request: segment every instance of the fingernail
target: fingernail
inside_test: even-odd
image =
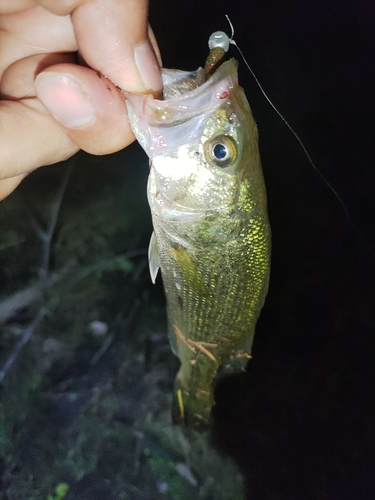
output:
[[[45,71],[37,76],[35,83],[36,94],[42,103],[56,120],[62,123],[65,127],[72,128],[79,128],[88,124],[93,118],[95,114],[93,106],[83,91],[79,83],[68,76],[62,74]]]
[[[141,45],[135,48],[134,53],[134,57],[136,65],[142,79],[144,85],[146,89],[155,92],[159,92],[162,87],[162,83],[161,79],[160,68],[157,62],[156,57],[150,43],[147,41]]]

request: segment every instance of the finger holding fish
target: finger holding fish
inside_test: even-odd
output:
[[[82,0],[57,2],[19,0],[11,3],[0,1],[0,42],[2,49],[0,59],[1,89],[0,112],[0,153],[2,160],[0,175],[0,199],[8,195],[26,175],[38,167],[67,159],[80,149],[93,154],[108,154],[120,150],[133,142],[134,137],[129,126],[121,90],[158,94],[162,88],[158,60],[159,54],[155,38],[147,21],[148,2],[144,0],[134,1],[104,0]],[[48,67],[44,63],[51,57]],[[20,141],[24,147],[19,148]]]

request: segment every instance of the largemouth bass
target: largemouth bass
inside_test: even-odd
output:
[[[171,345],[181,364],[175,382],[175,393],[172,415],[175,422],[182,422],[199,430],[206,426],[214,400],[213,385],[218,373],[235,372],[244,369],[250,356],[255,326],[267,292],[270,266],[270,229],[267,212],[266,193],[259,154],[257,128],[244,92],[238,85],[237,62],[232,59],[223,63],[208,77],[202,68],[190,73],[174,70],[162,70],[165,97],[162,101],[151,96],[129,95],[127,101],[129,119],[134,133],[150,159],[150,173],[148,183],[148,199],[151,209],[154,232],[150,243],[149,256],[151,276],[154,281],[160,266],[166,296]]]

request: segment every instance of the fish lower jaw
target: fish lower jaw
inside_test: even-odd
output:
[[[148,199],[152,214],[162,220],[175,221],[189,221],[198,220],[207,217],[208,215],[213,216],[221,216],[224,214],[230,215],[233,211],[233,207],[228,205],[220,206],[214,208],[210,207],[204,210],[200,208],[199,209],[189,206],[182,205],[173,199],[159,193],[152,193],[148,192]]]
[[[206,216],[206,212],[200,211],[196,211],[188,208],[178,207],[171,202],[170,207],[158,207],[152,206],[152,213],[161,219],[171,221],[197,220]]]

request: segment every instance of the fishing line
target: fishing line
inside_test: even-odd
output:
[[[375,258],[375,253],[366,239],[356,225],[352,217],[347,209],[343,200],[337,191],[333,186],[320,171],[314,162],[302,141],[291,125],[273,103],[269,97],[252,69],[246,59],[242,51],[234,39],[234,28],[228,15],[225,15],[231,30],[231,35],[230,39],[224,32],[216,32],[212,34],[209,40],[209,45],[210,49],[215,46],[221,46],[226,53],[230,44],[235,46],[249,71],[261,92],[269,104],[285,124],[299,144],[303,151],[311,166],[321,179],[334,195],[340,204],[347,220],[350,226],[360,238],[371,255]]]

